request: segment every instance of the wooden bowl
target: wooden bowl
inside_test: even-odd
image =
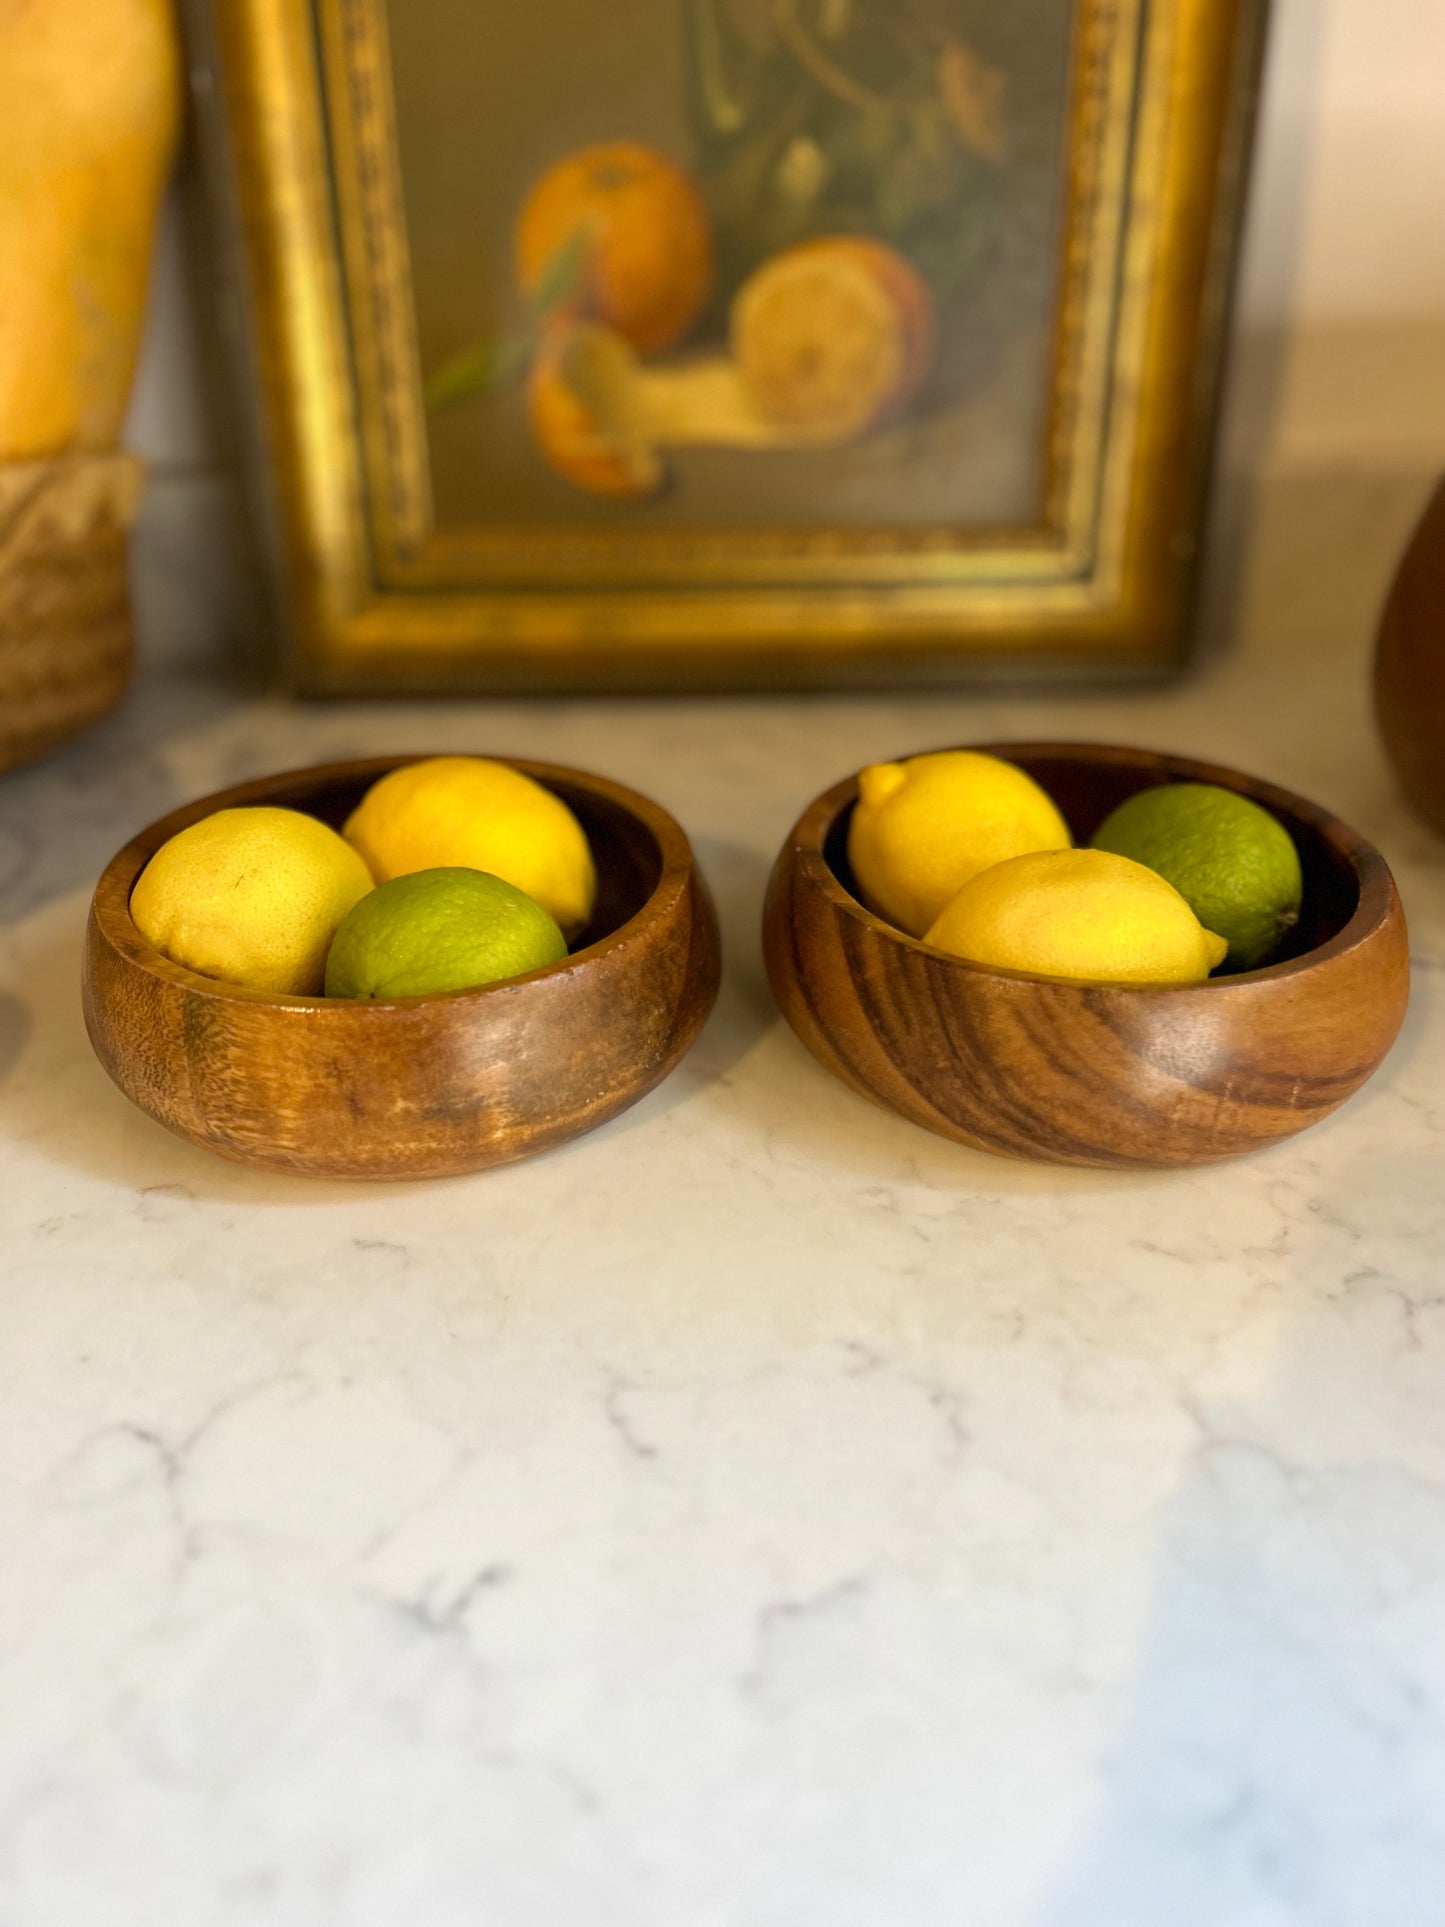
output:
[[[87,932],[83,994],[88,1033],[104,1068],[133,1102],[179,1136],[231,1159],[274,1171],[329,1177],[397,1179],[454,1175],[527,1156],[589,1131],[635,1102],[670,1072],[692,1045],[715,1000],[721,970],[714,908],[684,832],[656,803],[620,785],[571,769],[503,757],[561,797],[579,817],[590,839],[600,877],[596,911],[576,950],[562,963],[484,988],[436,996],[370,1002],[276,995],[211,980],[167,960],[141,936],[128,911],[132,888],[149,857],[176,832],[221,808],[268,803],[307,810],[338,828],[372,782],[415,757],[383,757],[285,773],[206,796],[151,825],[113,857],[96,887]]]
[[[1137,790],[1169,780],[1204,781],[1237,790],[1275,812],[1297,842],[1305,879],[1304,907],[1288,954],[1265,968],[1192,985],[1112,986],[1050,980],[958,960],[915,940],[869,912],[855,896],[845,848],[858,780],[842,781],[808,807],[780,852],[767,893],[763,936],[769,978],[788,1023],[817,1058],[854,1089],[930,1130],[978,1149],[1015,1158],[1102,1167],[1181,1166],[1224,1159],[1287,1138],[1323,1118],[1361,1086],[1377,1067],[1401,1025],[1409,992],[1405,922],[1392,877],[1380,854],[1339,820],[1295,795],[1225,768],[1140,750],[1065,743],[980,745],[1026,770],[1053,795],[1080,843],[1087,840],[1112,808]]]

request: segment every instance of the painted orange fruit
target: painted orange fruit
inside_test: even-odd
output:
[[[714,256],[711,225],[699,192],[687,174],[657,150],[636,142],[614,142],[587,147],[557,162],[538,179],[521,209],[515,232],[515,267],[522,290],[535,296],[571,242],[581,236],[584,250],[576,287],[561,306],[609,325],[640,353],[652,354],[673,346],[687,335],[704,307],[712,285]]]
[[[547,332],[528,377],[527,398],[529,420],[538,448],[557,475],[587,492],[616,499],[641,499],[655,492],[664,481],[664,467],[639,418],[634,399],[636,364],[630,349],[616,332],[592,323],[555,323]]]
[[[774,421],[844,441],[897,414],[912,397],[931,367],[935,337],[934,305],[929,290],[913,266],[887,244],[862,236],[831,236],[805,242],[772,257],[742,286],[733,303],[730,328],[732,351],[759,406]]]

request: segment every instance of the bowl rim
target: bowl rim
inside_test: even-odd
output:
[[[92,895],[91,916],[100,933],[128,963],[192,993],[226,1002],[313,1014],[411,1011],[430,1006],[456,1007],[571,973],[607,954],[633,943],[671,910],[691,880],[696,861],[688,837],[674,817],[650,797],[594,772],[524,757],[469,751],[427,751],[346,759],[281,771],[221,789],[181,805],[138,831],[107,861]],[[608,934],[555,963],[477,987],[391,999],[333,998],[273,992],[206,976],[166,957],[143,936],[130,913],[131,894],[144,866],[168,838],[221,809],[271,804],[291,808],[276,795],[295,783],[381,776],[440,754],[471,755],[508,766],[544,784],[554,778],[606,800],[638,820],[654,839],[661,859],[657,883],[633,915]]]
[[[1335,814],[1287,789],[1228,766],[1170,751],[1066,739],[1012,739],[941,746],[942,750],[913,750],[897,761],[959,749],[1011,759],[1023,754],[1136,766],[1142,756],[1162,767],[1171,780],[1209,782],[1237,791],[1269,808],[1280,808],[1307,822],[1353,866],[1360,896],[1352,916],[1332,937],[1295,957],[1249,971],[1184,983],[1124,983],[1095,979],[1053,977],[975,962],[931,946],[873,913],[841,883],[824,853],[827,841],[842,811],[857,798],[860,769],[815,797],[798,818],[786,844],[809,878],[837,908],[880,936],[968,976],[1092,993],[1193,995],[1205,989],[1221,993],[1296,976],[1358,947],[1380,929],[1398,898],[1389,866],[1377,848]]]

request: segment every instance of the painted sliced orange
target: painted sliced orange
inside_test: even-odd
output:
[[[742,286],[733,304],[730,329],[733,354],[762,411],[773,421],[845,441],[899,412],[913,396],[932,363],[935,329],[932,296],[914,268],[895,250],[868,237],[838,236],[809,241],[773,257]]]
[[[529,420],[539,449],[557,475],[587,492],[617,499],[642,499],[658,490],[665,477],[664,465],[646,431],[635,400],[636,359],[617,333],[594,324],[558,324],[549,331],[530,372],[527,395]]]

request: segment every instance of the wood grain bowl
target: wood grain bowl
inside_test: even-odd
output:
[[[1112,986],[1050,980],[981,966],[935,951],[871,914],[855,895],[846,852],[856,775],[814,800],[776,858],[763,915],[765,958],[774,993],[792,1029],[820,1061],[854,1089],[919,1125],[974,1148],[1019,1159],[1119,1168],[1193,1165],[1229,1158],[1289,1137],[1328,1115],[1371,1077],[1405,1016],[1409,979],[1406,925],[1392,877],[1380,853],[1336,817],[1283,789],[1207,763],[1134,749],[1063,743],[976,745],[1019,765],[1049,790],[1082,843],[1121,800],[1144,787],[1175,780],[1211,782],[1241,792],[1276,813],[1297,843],[1305,879],[1304,907],[1287,954],[1265,968],[1192,985]]]
[[[181,1137],[233,1160],[274,1171],[335,1178],[412,1179],[464,1173],[530,1155],[590,1131],[634,1102],[664,1078],[689,1050],[715,1000],[721,972],[716,913],[685,834],[661,807],[627,788],[575,770],[503,757],[561,797],[581,819],[596,857],[600,888],[593,920],[566,961],[506,982],[444,996],[371,1002],[278,996],[211,980],[168,961],[143,938],[129,914],[130,892],[149,857],[176,832],[221,808],[265,804],[299,807],[338,827],[373,781],[414,758],[386,756],[281,774],[205,797],[147,827],[111,860],[94,891],[86,942],[82,1000],[91,1041],[108,1074],[141,1109]]]

